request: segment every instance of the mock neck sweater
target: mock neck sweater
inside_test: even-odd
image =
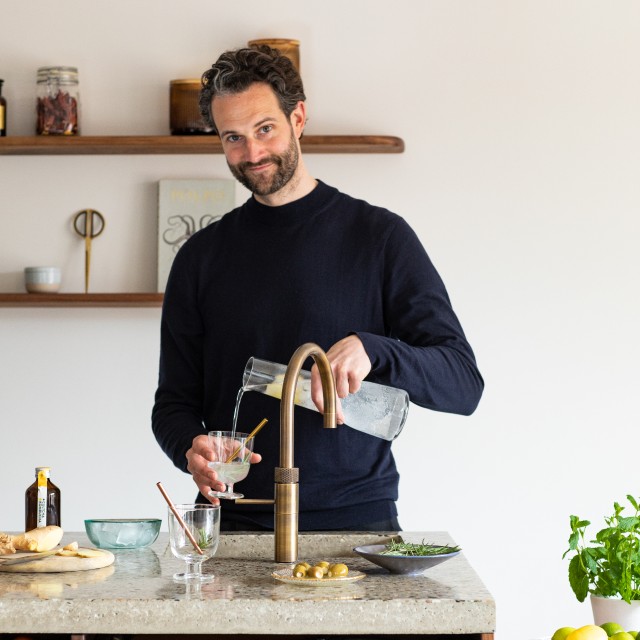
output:
[[[152,416],[153,430],[158,443],[179,469],[186,471],[186,454],[194,437],[210,430],[230,430],[246,363],[250,357],[286,364],[300,344],[314,342],[325,350],[349,334],[358,334],[373,365],[367,380],[405,389],[414,403],[430,409],[468,415],[475,409],[483,390],[482,378],[442,281],[417,236],[400,216],[342,193],[320,181],[309,195],[285,205],[271,208],[252,199],[192,236],[176,255],[167,285],[162,312],[159,381]],[[335,430],[322,428],[322,415],[297,406],[294,413],[294,464],[300,469],[299,530],[332,530],[395,517],[399,478],[390,443],[341,425]],[[240,404],[237,430],[248,432],[264,418],[270,420],[256,437],[254,448],[263,458],[235,488],[250,498],[274,498],[274,468],[279,465],[279,401],[255,392],[246,392]],[[222,500],[222,518],[273,528],[273,506],[241,505]]]

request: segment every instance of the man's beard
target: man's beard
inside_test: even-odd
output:
[[[282,155],[271,155],[256,163],[245,162],[234,165],[227,163],[232,174],[239,182],[253,193],[262,196],[270,195],[280,190],[290,181],[296,170],[299,158],[299,153],[295,137],[292,131],[288,150]],[[274,174],[270,176],[261,174],[257,175],[247,170],[250,167],[262,165],[266,162],[270,162],[277,167]]]

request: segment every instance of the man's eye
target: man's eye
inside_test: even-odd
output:
[[[226,141],[232,143],[237,142],[240,138],[240,136],[238,135],[229,135],[226,137]]]
[[[261,133],[268,133],[272,131],[273,127],[273,125],[265,125],[260,129]]]

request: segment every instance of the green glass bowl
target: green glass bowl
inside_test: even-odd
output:
[[[86,533],[91,541],[96,547],[110,549],[129,549],[142,548],[150,545],[157,539],[160,529],[161,519],[89,519],[84,521]]]

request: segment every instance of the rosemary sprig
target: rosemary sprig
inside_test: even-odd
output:
[[[213,541],[213,535],[207,535],[205,528],[200,528],[197,530],[198,536],[198,546],[202,549],[209,547]]]
[[[441,555],[456,552],[462,549],[456,545],[438,545],[425,543],[423,539],[422,543],[410,543],[402,541],[393,541],[387,544],[385,550],[381,551],[379,555],[400,556],[430,556]]]

